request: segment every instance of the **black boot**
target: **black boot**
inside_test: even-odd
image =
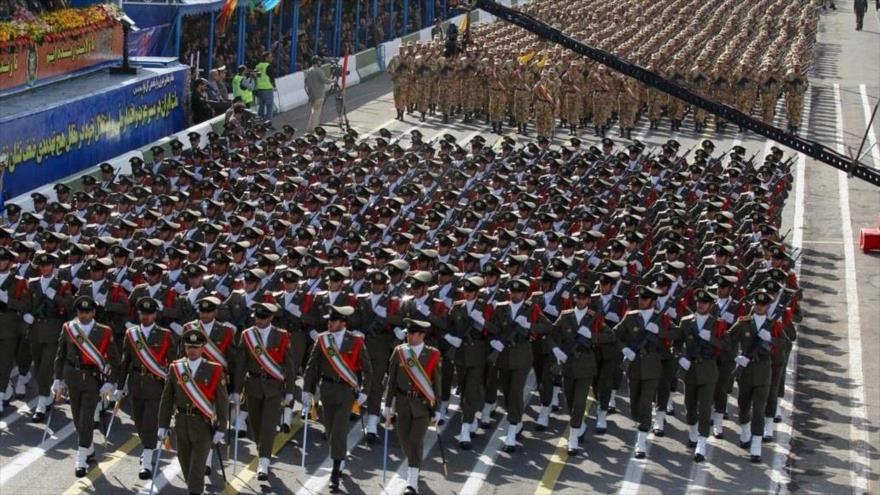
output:
[[[333,466],[331,474],[330,483],[329,488],[331,493],[338,493],[341,475],[341,460],[333,460]]]
[[[444,113],[443,116],[443,122],[444,124],[448,124],[449,120],[449,115],[446,113]]]
[[[421,112],[420,120],[421,122],[425,122],[426,116],[425,112]]]

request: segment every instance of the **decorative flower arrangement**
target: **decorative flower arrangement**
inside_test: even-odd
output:
[[[75,37],[112,26],[117,23],[118,9],[115,5],[101,4],[79,9],[64,9],[43,14],[38,16],[20,7],[11,21],[0,22],[0,48],[7,48],[25,45],[31,43],[38,43],[51,42],[67,38]]]

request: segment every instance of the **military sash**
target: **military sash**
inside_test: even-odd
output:
[[[197,320],[196,327],[207,337],[207,341],[204,347],[204,352],[209,360],[220,364],[224,369],[228,369],[228,364],[223,352],[211,338],[207,331],[204,328],[201,321]]]
[[[408,344],[404,344],[397,347],[400,360],[411,382],[428,401],[433,406],[436,401],[436,397],[434,393],[432,381],[430,375],[422,365],[412,348]],[[437,358],[437,354],[433,351],[428,364],[428,368],[432,371],[436,365]]]
[[[283,382],[285,378],[284,370],[278,363],[269,353],[266,348],[259,331],[256,327],[252,327],[243,332],[243,338],[250,352],[253,357],[264,371],[275,379]]]
[[[109,368],[107,361],[99,349],[85,334],[83,330],[79,325],[76,320],[72,320],[64,325],[64,329],[70,339],[77,347],[84,357],[99,368],[102,373],[106,373]]]
[[[138,358],[147,370],[159,379],[164,380],[167,378],[167,371],[161,362],[160,358],[153,354],[142,331],[142,327],[138,325],[127,329],[126,334]],[[167,342],[163,342],[163,351],[167,351]]]
[[[324,355],[339,376],[354,389],[358,389],[358,379],[356,374],[350,365],[343,358],[335,344],[335,340],[329,331],[322,335],[319,340],[320,347]]]
[[[216,414],[213,402],[207,396],[195,381],[192,373],[185,359],[181,359],[172,363],[172,368],[179,384],[187,396],[192,402],[210,421],[214,421]]]

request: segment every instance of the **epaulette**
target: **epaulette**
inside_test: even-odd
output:
[[[461,300],[455,301],[453,302],[453,306],[462,306],[466,305],[467,301],[468,300],[462,299]]]
[[[28,283],[36,283],[40,281],[40,277],[33,277],[28,279]]]
[[[365,334],[357,330],[350,330],[350,332],[353,337],[360,338],[365,338]]]

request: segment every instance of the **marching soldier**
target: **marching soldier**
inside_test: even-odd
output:
[[[721,349],[717,357],[718,377],[714,389],[714,409],[712,414],[713,434],[718,439],[723,438],[723,422],[727,417],[727,406],[732,382],[731,377],[736,365],[735,361],[736,353],[731,351],[730,347],[725,345]],[[717,280],[716,294],[717,298],[713,307],[713,312],[718,320],[723,321],[728,329],[734,324],[739,317],[744,316],[745,306],[733,297],[733,292],[738,280],[736,276],[730,275],[718,275]]]
[[[385,411],[386,421],[390,423],[392,403],[397,414],[396,427],[401,445],[407,459],[407,487],[403,493],[410,495],[418,495],[418,481],[423,451],[423,441],[432,418],[436,422],[440,420],[439,401],[441,391],[442,369],[442,356],[439,350],[425,344],[425,333],[432,327],[430,322],[406,318],[404,322],[407,330],[407,342],[397,346],[392,354],[389,366],[387,388],[385,395]]]
[[[176,358],[178,351],[178,338],[170,329],[159,327],[157,322],[160,305],[158,300],[144,296],[135,303],[139,323],[126,329],[123,350],[120,383],[127,384],[132,404],[132,415],[136,430],[143,446],[140,462],[139,480],[152,479],[153,454],[157,441],[159,404],[168,374],[170,362]]]
[[[228,420],[227,374],[222,366],[202,354],[208,339],[203,331],[196,329],[187,329],[180,340],[184,347],[185,357],[172,362],[168,378],[165,383],[159,408],[158,437],[160,442],[170,436],[170,423],[173,415],[177,440],[177,454],[188,490],[192,494],[200,494],[204,492],[205,464],[212,446],[223,444]]]
[[[347,441],[348,421],[351,409],[355,402],[362,406],[367,400],[366,391],[370,390],[371,376],[370,360],[362,334],[346,330],[347,321],[354,313],[354,308],[347,306],[330,306],[326,317],[328,330],[319,335],[310,355],[304,376],[303,393],[302,401],[306,418],[312,406],[312,400],[320,384],[320,396],[323,414],[323,423],[330,441],[331,458],[333,462],[330,484],[331,492],[338,492],[342,473],[342,464],[347,454]]]
[[[78,316],[64,324],[58,339],[58,348],[54,364],[54,380],[50,390],[56,397],[61,395],[63,390],[67,389],[70,400],[71,411],[78,438],[78,449],[75,466],[75,474],[78,479],[86,475],[88,463],[94,455],[93,437],[94,431],[93,414],[100,400],[109,398],[116,390],[116,385],[120,376],[120,360],[118,350],[114,342],[112,328],[99,323],[94,319],[99,305],[90,297],[84,296],[76,299],[73,306]]]
[[[285,330],[272,325],[272,319],[279,309],[274,303],[256,303],[253,310],[254,325],[240,333],[238,337],[238,355],[234,385],[235,394],[230,395],[230,404],[239,405],[242,392],[246,395],[250,420],[255,436],[259,457],[257,473],[259,482],[268,480],[268,470],[275,438],[277,422],[283,405],[290,405],[293,401],[293,392],[297,368],[294,357],[290,334]]]
[[[595,354],[597,361],[597,375],[594,390],[598,402],[596,429],[596,434],[604,434],[607,430],[607,416],[611,409],[611,402],[620,379],[620,350],[615,338],[606,342],[598,342]],[[627,311],[626,299],[614,293],[614,289],[620,280],[621,274],[616,271],[608,271],[601,274],[598,282],[599,292],[591,295],[591,308],[610,325],[618,324]]]
[[[0,414],[13,396],[6,394],[6,385],[10,380],[11,372],[16,363],[16,352],[26,336],[26,325],[22,318],[23,313],[29,311],[31,304],[27,281],[15,274],[12,264],[17,254],[5,247],[0,247]]]

